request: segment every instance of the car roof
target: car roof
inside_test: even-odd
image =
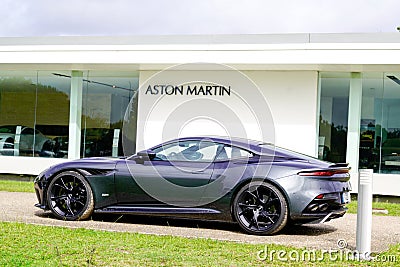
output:
[[[283,148],[276,146],[273,144],[265,142],[249,139],[236,137],[218,136],[193,136],[187,137],[177,138],[160,144],[149,149],[154,149],[164,145],[170,144],[174,142],[181,141],[192,141],[199,140],[208,141],[225,144],[238,147],[249,151],[259,155],[264,156],[276,158],[288,158],[292,159],[303,160],[311,162],[323,162],[313,157],[308,155],[307,155]]]
[[[222,136],[193,136],[191,137],[187,137],[177,138],[156,146],[154,148],[161,146],[159,145],[167,144],[179,141],[183,141],[200,140],[216,142],[239,147],[250,151],[260,155],[276,157],[287,157],[291,158],[302,159],[310,161],[317,160],[310,156],[276,146],[273,144],[265,142],[249,139],[236,137]]]
[[[170,143],[178,141],[185,141],[198,140],[209,141],[231,145],[244,148],[245,149],[250,150],[254,152],[261,153],[267,147],[275,147],[272,144],[260,141],[249,139],[237,137],[221,136],[189,136],[191,137],[186,137],[178,138],[165,142],[166,143]]]

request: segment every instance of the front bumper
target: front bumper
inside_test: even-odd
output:
[[[38,202],[39,203],[35,204],[35,207],[40,208],[44,210],[47,210],[47,207],[45,197],[44,188],[44,180],[40,179],[39,175],[35,180],[34,183],[34,188]]]

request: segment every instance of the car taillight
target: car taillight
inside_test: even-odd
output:
[[[336,174],[347,173],[350,171],[347,169],[341,169],[339,170],[325,170],[311,171],[307,171],[299,172],[298,175],[303,176],[323,176],[327,177],[328,176],[332,176]]]

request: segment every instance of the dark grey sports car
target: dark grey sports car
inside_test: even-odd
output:
[[[334,164],[317,159],[261,142],[245,139],[217,137],[190,137],[169,141],[126,158],[86,158],[56,165],[42,172],[35,180],[35,188],[38,200],[37,207],[51,211],[55,217],[64,220],[81,220],[89,218],[93,212],[104,213],[138,214],[176,216],[211,220],[236,221],[246,233],[263,235],[277,233],[289,222],[298,223],[323,222],[343,216],[346,211],[345,205],[350,201],[349,168],[347,164]]]

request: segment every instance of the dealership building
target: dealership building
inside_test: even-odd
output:
[[[107,37],[42,37],[0,38],[0,174],[26,174],[35,175],[53,164],[83,157],[102,156],[122,156],[147,148],[174,137],[194,135],[228,135],[260,140],[332,162],[348,162],[351,167],[353,190],[357,191],[358,170],[362,168],[373,169],[374,195],[400,196],[400,33],[367,33],[363,34],[299,34],[231,35],[157,36]]]

